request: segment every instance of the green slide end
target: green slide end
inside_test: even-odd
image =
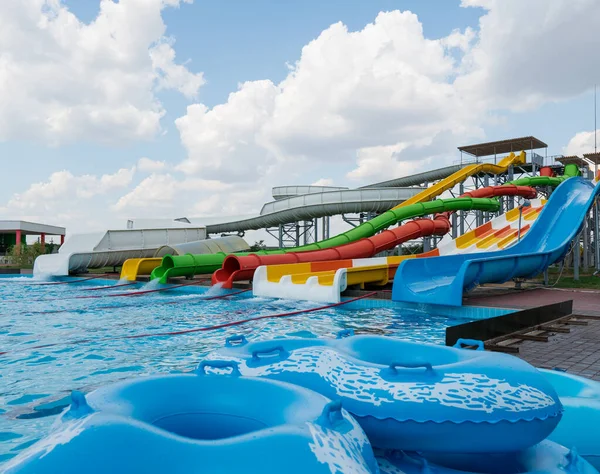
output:
[[[555,177],[537,176],[532,177],[524,177],[514,181],[505,184],[508,185],[525,186],[538,187],[542,187],[547,186],[552,187],[556,187],[562,183],[568,176]]]
[[[350,243],[363,238],[368,238],[400,221],[448,211],[473,210],[479,210],[493,212],[499,208],[498,199],[461,197],[458,198],[442,199],[409,205],[395,210],[389,210],[362,224],[348,231],[326,240],[316,243],[294,248],[264,251],[236,253],[233,255],[242,256],[253,254],[264,255],[284,254],[290,252],[300,252],[317,250],[335,247]],[[152,271],[150,279],[159,279],[160,283],[166,283],[168,278],[185,276],[189,277],[199,274],[209,274],[220,268],[227,254],[223,253],[194,255],[190,254],[179,256],[166,255],[163,259],[161,265]]]
[[[574,177],[581,176],[581,173],[578,165],[572,163],[570,164],[565,165],[564,176],[567,177]]]

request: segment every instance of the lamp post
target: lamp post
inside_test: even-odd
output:
[[[518,242],[520,242],[521,238],[521,232],[522,216],[523,208],[525,207],[529,207],[531,206],[531,202],[529,200],[525,199],[518,207],[519,212],[518,231]]]

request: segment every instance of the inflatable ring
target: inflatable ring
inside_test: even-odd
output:
[[[457,456],[449,455],[425,456],[414,453],[392,452],[376,452],[381,474],[474,474],[479,473],[494,474],[539,473],[550,474],[598,474],[596,470],[574,450],[570,450],[553,442],[545,441],[533,447],[517,453],[461,455]]]
[[[79,392],[73,392],[71,408],[61,417],[55,432],[17,456],[3,472],[44,474],[147,473],[191,474],[196,473],[330,473],[339,472],[376,473],[378,468],[370,445],[360,426],[341,408],[341,404],[309,390],[281,382],[230,375],[204,375],[206,367],[228,368],[239,374],[234,363],[223,361],[204,361],[195,374],[155,376],[122,382],[96,390],[85,397]]]
[[[352,336],[333,340],[292,338],[249,343],[240,337],[228,338],[225,347],[208,357],[230,358],[238,362],[242,374],[290,382],[316,391],[330,398],[341,398],[345,408],[359,421],[374,447],[419,451],[470,452],[495,452],[518,451],[534,445],[546,438],[559,422],[563,406],[551,384],[533,367],[520,359],[505,354],[457,349],[438,345],[417,343],[381,336]]]
[[[580,454],[596,468],[600,470],[600,383],[589,379],[554,370],[539,369],[555,388],[564,407],[564,412],[561,420],[556,429],[550,434],[549,439],[569,448],[575,447]]]

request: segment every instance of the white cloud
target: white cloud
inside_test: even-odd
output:
[[[594,153],[594,141],[595,135],[594,131],[584,131],[578,133],[570,139],[569,143],[564,147],[563,152],[565,156],[576,155],[581,156],[586,153]],[[596,130],[596,134],[598,141],[599,146],[600,144],[600,130]]]
[[[303,48],[301,56],[291,73],[280,85],[281,92],[276,99],[276,106],[272,117],[265,127],[264,135],[283,157],[305,157],[321,160],[346,160],[355,158],[358,149],[394,145],[400,142],[410,142],[446,130],[459,135],[472,124],[461,100],[452,87],[452,77],[455,72],[455,61],[444,40],[430,40],[424,37],[422,27],[415,15],[409,12],[393,11],[379,14],[374,22],[360,31],[350,33],[342,23],[334,24],[313,41]],[[454,43],[459,43],[456,31],[453,35]]]
[[[330,178],[321,178],[311,184],[314,186],[333,186],[334,181]]]
[[[138,160],[137,169],[142,172],[152,172],[161,171],[167,167],[166,161],[161,161],[153,160],[146,157],[143,157]]]
[[[16,194],[7,202],[6,210],[21,210],[52,211],[58,205],[73,205],[77,199],[86,199],[126,187],[131,183],[136,168],[121,169],[113,174],[105,174],[99,177],[94,175],[86,175],[76,176],[65,170],[52,173],[47,181],[32,184],[25,192]]]
[[[187,150],[189,157],[176,168],[189,175],[200,174],[205,178],[216,178],[226,182],[251,181],[264,174],[266,169],[272,163],[273,158],[269,151],[260,144],[259,134],[266,121],[271,117],[274,98],[278,91],[271,81],[255,81],[241,84],[238,91],[230,94],[227,102],[209,110],[204,104],[195,104],[188,107],[186,115],[176,120],[183,144]]]
[[[154,92],[158,89],[175,89],[192,98],[204,81],[202,75],[190,73],[186,67],[176,64],[172,42],[164,38],[165,28],[160,11],[166,6],[179,6],[180,0],[101,0],[99,15],[89,24],[84,24],[58,0],[5,0],[0,3],[0,141],[12,139],[34,139],[53,144],[82,139],[105,142],[151,138],[160,130],[160,120],[165,112]]]
[[[177,168],[187,174],[231,182],[255,181],[260,178],[270,185],[282,180],[281,172],[303,171],[319,163],[344,174],[356,159],[359,167],[348,176],[357,179],[390,173],[388,157],[373,152],[395,147],[394,160],[409,162],[412,156],[402,156],[402,149],[412,146],[420,148],[420,158],[429,159],[427,148],[433,145],[430,137],[443,136],[451,143],[450,150],[463,138],[480,134],[477,104],[467,104],[456,92],[452,83],[457,63],[452,49],[466,49],[474,37],[474,31],[456,32],[441,40],[430,40],[424,37],[422,27],[415,15],[409,12],[394,11],[379,14],[374,22],[359,31],[351,32],[341,23],[334,24],[303,48],[302,53],[285,80],[276,85],[269,81],[246,82],[230,95],[227,102],[209,109],[201,103],[188,106],[187,114],[176,121],[188,158]],[[369,171],[363,170],[365,155],[369,155]]]
[[[85,232],[109,228],[124,227],[126,219],[107,211],[114,200],[114,196],[132,185],[135,172],[135,166],[129,169],[123,168],[118,170],[114,173],[101,175],[77,175],[65,170],[52,173],[46,181],[31,184],[25,191],[15,194],[4,205],[0,202],[0,211],[5,218],[13,218],[45,223],[53,225],[66,226],[69,232]]]
[[[159,88],[163,89],[173,89],[177,90],[187,97],[192,98],[196,97],[198,90],[205,82],[202,73],[195,74],[190,72],[186,67],[175,63],[175,53],[171,42],[163,42],[157,45],[150,50],[150,55],[154,70],[158,72],[158,80]]]
[[[137,187],[120,198],[113,207],[118,211],[126,209],[145,208],[153,212],[158,208],[171,208],[173,199],[177,188],[177,180],[169,174],[152,174],[141,182]]]
[[[546,102],[567,99],[583,93],[591,88],[600,75],[600,62],[593,59],[598,56],[599,44],[597,26],[600,22],[600,3],[596,0],[526,0],[463,0],[462,5],[480,7],[489,11],[480,19],[478,41],[463,60],[464,75],[456,83],[464,93],[486,102],[488,107],[522,110],[534,108]]]
[[[207,206],[207,202],[217,201],[214,205],[218,204],[218,200],[222,199],[223,195],[235,187],[215,180],[207,180],[192,178],[179,179],[170,174],[164,174],[152,173],[134,188],[118,199],[112,209],[141,217],[154,214],[158,208],[162,212],[169,212],[173,215],[183,215],[192,216],[197,212],[212,206]]]
[[[461,5],[485,9],[479,29],[454,30],[446,38],[428,40],[415,14],[396,11],[380,13],[374,22],[355,32],[340,23],[333,24],[305,46],[285,79],[277,84],[269,80],[243,82],[222,104],[211,107],[196,102],[175,122],[188,157],[176,166],[146,158],[139,159],[137,170],[149,174],[135,187],[132,182],[112,194],[94,194],[94,185],[78,185],[94,195],[90,199],[108,198],[108,207],[119,216],[239,215],[258,212],[262,204],[271,199],[270,188],[275,185],[311,182],[360,185],[444,166],[457,159],[456,146],[483,137],[486,124],[499,121],[498,109],[522,109],[582,94],[600,74],[600,63],[588,60],[599,47],[594,25],[598,23],[599,3],[591,0],[566,1],[463,0]],[[161,7],[180,4],[179,0],[122,0],[118,3],[103,0],[99,18],[86,27],[62,7],[55,7],[56,15],[45,19],[36,9],[13,8],[10,24],[29,26],[37,33],[23,40],[20,30],[8,34],[0,27],[0,42],[7,51],[17,51],[17,61],[0,53],[0,86],[7,84],[1,71],[9,71],[9,80],[23,80],[24,88],[0,104],[0,137],[11,130],[13,114],[19,130],[62,140],[92,136],[147,138],[157,132],[163,110],[154,93],[167,87],[192,98],[205,79],[175,62],[172,40],[164,37]],[[566,149],[583,149],[590,138],[584,133],[573,138]],[[32,67],[34,78],[15,75],[15,66]],[[58,67],[50,58],[55,56],[67,66],[63,76],[56,76]],[[38,81],[47,72],[58,81]],[[54,203],[56,213],[70,208]],[[72,54],[66,44],[76,44]],[[15,104],[26,104],[21,113]],[[125,182],[123,175],[114,182]]]

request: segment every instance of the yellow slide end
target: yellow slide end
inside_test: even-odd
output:
[[[122,267],[120,278],[130,281],[134,281],[137,280],[138,275],[150,275],[152,271],[160,265],[162,261],[162,258],[136,258],[132,259],[129,259],[125,261]]]

